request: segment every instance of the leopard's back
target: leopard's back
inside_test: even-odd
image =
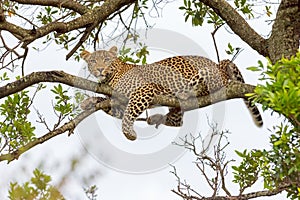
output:
[[[228,77],[218,67],[216,63],[206,58],[198,56],[178,56],[169,58],[150,64],[144,65],[131,65],[118,60],[114,64],[117,70],[110,82],[110,85],[118,92],[129,97],[130,93],[140,86],[147,84],[154,84],[158,86],[158,91],[162,94],[174,95],[180,98],[186,98],[191,95],[201,96],[206,95],[224,86],[227,82]]]

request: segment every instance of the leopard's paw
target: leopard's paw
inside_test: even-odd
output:
[[[132,141],[136,140],[137,136],[134,130],[133,129],[129,131],[123,131],[124,134],[126,138]]]
[[[158,125],[165,124],[166,120],[166,115],[156,114],[153,115],[148,117],[147,120],[146,120],[149,125],[155,125],[155,128],[157,128],[160,126]]]
[[[107,99],[103,97],[89,97],[86,99],[82,102],[81,102],[80,106],[82,110],[87,110],[93,108],[96,104],[105,100]]]

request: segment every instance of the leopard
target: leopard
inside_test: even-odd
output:
[[[195,55],[173,56],[153,63],[141,65],[124,62],[118,55],[118,48],[115,45],[108,50],[98,50],[91,53],[84,49],[80,55],[87,64],[87,67],[90,73],[99,80],[99,83],[108,84],[118,94],[122,95],[129,100],[124,109],[112,108],[104,111],[109,114],[118,118],[122,119],[122,131],[126,138],[130,140],[136,140],[137,135],[134,129],[134,123],[141,114],[148,109],[155,98],[160,95],[175,97],[179,100],[186,100],[193,97],[199,97],[211,94],[224,87],[231,81],[245,82],[241,73],[237,66],[231,61],[227,59],[219,62],[218,64],[206,57]],[[185,111],[180,108],[168,107],[169,111],[166,115],[156,114],[147,118],[148,125],[156,125],[156,127],[162,124],[167,126],[178,127],[182,126]],[[245,96],[244,101],[250,112],[256,125],[260,127],[264,124],[258,108]],[[109,100],[109,96],[104,97],[92,97],[90,101],[86,101],[83,109],[94,103]]]

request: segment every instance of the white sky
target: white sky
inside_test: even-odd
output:
[[[86,199],[82,189],[82,184],[80,177],[91,173],[100,174],[89,185],[96,184],[98,188],[98,199],[109,200],[117,199],[132,200],[154,200],[158,199],[173,200],[181,199],[170,191],[177,186],[175,177],[169,171],[173,170],[170,166],[155,172],[140,174],[130,174],[113,170],[97,161],[94,155],[84,154],[86,148],[91,148],[82,145],[82,133],[77,133],[69,137],[62,135],[32,149],[10,164],[0,163],[0,199],[7,199],[7,188],[10,181],[22,182],[28,180],[38,163],[42,163],[43,171],[53,177],[53,183],[57,183],[61,175],[69,171],[68,159],[77,155],[83,155],[79,168],[67,181],[62,191],[67,199]],[[206,115],[210,116],[220,124],[220,128],[230,130],[231,134],[229,136],[230,145],[227,149],[228,159],[241,160],[235,155],[234,150],[268,148],[270,131],[266,130],[276,123],[278,116],[270,116],[270,112],[263,113],[264,127],[260,129],[255,127],[250,115],[241,100],[231,100],[223,103],[194,111],[186,114],[183,128],[159,128],[159,135],[149,140],[141,140],[135,143],[126,141],[120,130],[120,121],[108,117],[100,112],[96,113],[96,118],[107,140],[120,149],[127,152],[139,154],[145,154],[157,151],[167,146],[172,134],[176,134],[181,130],[185,130],[188,134],[191,130],[200,133],[205,137],[208,131]],[[192,27],[189,23],[185,23],[181,12],[177,8],[182,5],[180,0],[165,6],[162,18],[154,19],[156,28],[170,30],[184,35],[203,48],[204,54],[216,62],[216,56],[211,36],[212,29],[206,26],[202,27]],[[31,51],[26,62],[26,73],[39,70],[57,70],[62,69],[67,72],[77,75],[84,64],[73,61],[65,61],[66,51],[49,48],[39,53]],[[236,36],[222,29],[216,35],[221,59],[230,58],[224,53],[229,41],[235,47],[241,47],[245,50],[239,55],[235,62],[242,72],[247,83],[257,84],[257,74],[246,70],[246,67],[256,65],[258,59],[263,59]],[[196,158],[188,152],[171,164],[176,166],[178,174],[202,194],[212,194],[192,162]],[[51,121],[52,115],[50,98],[46,97],[49,93],[43,91],[37,97],[35,107]],[[263,19],[249,21],[251,25],[262,34],[267,35],[270,29],[265,23],[261,23]],[[154,51],[149,59],[155,61],[165,57],[171,56],[173,52]],[[227,185],[234,195],[238,193],[238,188],[230,182],[231,175],[229,173]],[[153,128],[145,129],[145,125],[138,123],[136,130],[157,131]],[[97,138],[87,138],[96,144],[95,149],[101,146],[101,141],[97,144]],[[183,47],[182,54],[189,54],[190,50]],[[46,132],[43,128],[37,129],[39,135]],[[285,195],[280,195],[276,199],[285,199]],[[175,45],[181,41],[169,41]],[[162,43],[167,42],[168,38],[163,38]],[[32,120],[36,116],[32,110]],[[262,184],[255,189],[262,188]],[[88,130],[90,134],[94,130]],[[272,198],[261,198],[262,199],[275,199]]]

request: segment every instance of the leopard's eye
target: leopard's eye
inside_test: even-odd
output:
[[[96,60],[90,60],[90,62],[89,60],[90,64],[95,64],[96,62]]]
[[[105,59],[104,57],[104,62],[109,62],[110,60],[110,59],[106,57]]]

